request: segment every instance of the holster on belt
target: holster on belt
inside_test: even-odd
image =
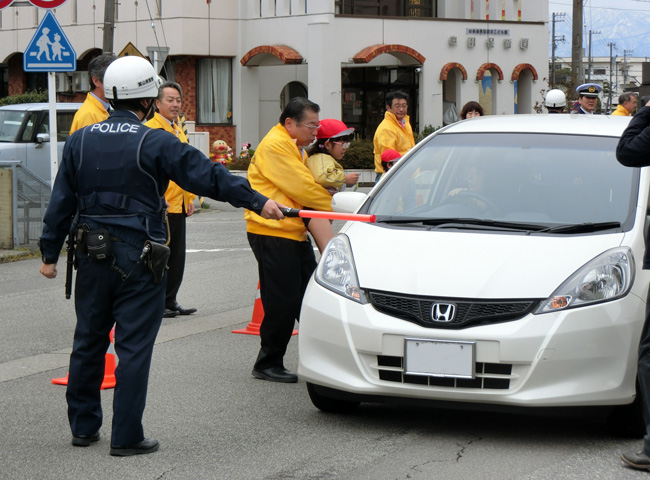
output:
[[[170,255],[170,250],[168,246],[148,240],[145,240],[145,249],[147,246],[149,250],[146,259],[147,265],[153,276],[154,284],[159,284],[162,282],[165,272],[168,268],[167,262]]]

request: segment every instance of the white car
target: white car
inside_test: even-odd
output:
[[[341,192],[334,197],[335,210],[375,215],[376,223],[347,222],[326,248],[304,297],[300,319],[298,372],[315,406],[324,411],[350,411],[364,401],[380,402],[406,399],[517,407],[605,407],[611,421],[636,433],[643,430],[640,400],[636,392],[637,349],[644,320],[650,275],[642,267],[649,208],[650,170],[624,167],[617,162],[614,149],[630,117],[574,115],[486,116],[456,123],[436,132],[403,157],[368,195]]]
[[[50,154],[49,103],[26,103],[22,104],[8,105],[0,107],[0,160],[20,160],[22,166],[38,177],[45,183],[49,185],[51,181],[51,169]],[[69,131],[75,114],[81,105],[80,103],[56,103],[58,154],[60,162],[65,141],[69,135]]]

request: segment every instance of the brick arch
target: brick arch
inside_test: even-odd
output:
[[[395,44],[379,44],[371,46],[365,48],[356,54],[353,58],[353,62],[357,64],[364,63],[368,63],[376,57],[385,53],[402,53],[410,56],[423,65],[426,59],[426,58],[414,49],[403,45]]]
[[[261,45],[250,50],[241,58],[240,62],[244,67],[250,62],[253,57],[263,54],[269,54],[279,59],[284,64],[298,64],[302,63],[304,59],[297,51],[290,47],[281,45]]]
[[[518,64],[513,71],[511,77],[511,81],[517,81],[522,71],[526,69],[530,70],[533,76],[533,80],[538,80],[538,75],[536,69],[531,65],[527,63],[522,63],[524,64]]]
[[[457,68],[461,71],[463,80],[467,80],[468,77],[466,69],[459,63],[453,62],[445,64],[441,70],[440,75],[440,80],[443,81],[448,79],[448,74],[453,68]]]
[[[493,69],[497,71],[499,81],[504,79],[503,73],[500,67],[493,63],[484,63],[478,69],[476,77],[476,81],[482,80],[486,71],[490,69]]]

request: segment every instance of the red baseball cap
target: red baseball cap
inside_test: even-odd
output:
[[[317,134],[317,139],[326,139],[347,136],[353,133],[356,130],[353,128],[348,128],[345,123],[339,120],[335,119],[324,119],[320,121],[320,127]]]
[[[386,162],[393,162],[397,160],[401,157],[400,153],[393,149],[386,149],[381,155],[381,161]]]

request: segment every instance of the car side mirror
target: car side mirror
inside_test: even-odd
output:
[[[355,213],[366,199],[366,194],[361,192],[344,192],[335,193],[332,199],[332,208],[334,212],[349,213]]]
[[[36,143],[41,144],[50,142],[50,135],[46,133],[38,133],[36,137]]]

